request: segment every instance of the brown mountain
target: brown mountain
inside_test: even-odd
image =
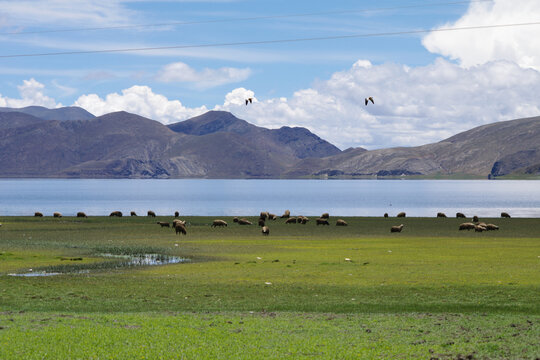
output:
[[[439,142],[416,147],[404,147],[366,151],[362,149],[352,149],[335,156],[327,157],[318,162],[311,159],[302,161],[285,174],[292,177],[305,176],[378,176],[425,175],[429,176],[442,175],[491,177],[519,173],[534,174],[540,166],[540,117],[528,118],[494,123],[478,127],[461,133]]]

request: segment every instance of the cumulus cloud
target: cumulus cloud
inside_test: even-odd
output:
[[[75,101],[74,105],[79,106],[97,116],[116,111],[125,111],[133,113],[159,121],[165,124],[172,123],[190,118],[202,114],[208,110],[205,106],[194,108],[187,108],[178,100],[169,100],[165,96],[154,93],[150,87],[146,86],[134,86],[123,90],[121,94],[117,93],[108,94],[104,99],[95,94],[90,94],[81,96]]]
[[[514,62],[523,67],[530,67],[540,71],[540,37],[538,37],[539,25],[531,25],[527,26],[521,26],[446,32],[432,32],[423,38],[422,43],[430,52],[437,53],[458,61],[463,67],[469,67],[497,60],[505,60]],[[454,22],[445,24],[440,28],[447,28],[519,23],[538,22],[538,14],[540,14],[540,2],[536,0],[521,0],[517,3],[512,0],[494,0],[490,2],[471,2],[467,11],[461,18]]]
[[[59,103],[57,104],[55,100],[44,94],[44,85],[32,78],[31,79],[23,81],[23,84],[17,87],[21,98],[17,99],[7,97],[3,97],[0,93],[0,107],[6,107],[19,108],[29,106],[42,106],[50,108],[54,108],[63,106]]]
[[[224,67],[215,69],[206,68],[200,71],[195,70],[187,64],[182,62],[177,62],[166,65],[158,74],[157,80],[164,82],[179,82],[192,83],[194,87],[203,88],[210,88],[225,84],[239,82],[248,78],[251,74],[251,70],[248,68],[239,69],[241,68]]]

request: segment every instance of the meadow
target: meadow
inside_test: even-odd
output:
[[[480,219],[499,225],[501,230],[480,233],[458,230],[461,218],[408,218],[344,217],[350,226],[335,227],[335,218],[330,219],[331,226],[316,226],[313,216],[308,224],[284,224],[284,220],[268,221],[270,236],[262,236],[255,217],[248,217],[255,225],[241,226],[233,223],[231,217],[221,217],[230,225],[225,228],[211,228],[213,217],[182,217],[187,223],[188,236],[176,235],[173,229],[157,226],[156,221],[171,221],[173,217],[73,218],[0,217],[0,358],[51,359],[66,358],[102,359],[307,358],[469,358],[534,359],[540,356],[540,219]],[[185,262],[159,266],[128,266],[119,257],[104,257],[103,254],[123,255],[158,254],[183,258]],[[55,276],[10,276],[42,271],[63,273]],[[390,226],[404,223],[403,233],[389,233]]]

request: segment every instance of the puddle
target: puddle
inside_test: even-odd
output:
[[[105,267],[103,268],[116,269],[124,267],[149,266],[155,266],[180,263],[189,261],[189,259],[173,256],[158,254],[123,255],[118,255],[105,253],[97,255],[106,258],[112,258],[120,260],[110,263],[102,263]],[[23,277],[39,277],[52,276],[66,274],[74,274],[89,273],[91,270],[81,270],[79,271],[57,272],[52,272],[40,271],[24,273],[15,273],[7,274],[8,276]]]

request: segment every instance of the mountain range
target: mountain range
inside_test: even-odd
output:
[[[82,108],[72,107],[52,109],[34,106],[18,109],[0,107],[0,177],[130,178],[234,178],[391,177],[414,176],[495,177],[513,174],[540,174],[540,117],[498,122],[469,130],[439,142],[416,147],[406,147],[372,150],[354,148],[343,151],[303,127],[283,127],[279,129],[268,129],[256,126],[223,111],[211,111],[199,116],[167,126],[157,121],[122,111],[96,117]]]

